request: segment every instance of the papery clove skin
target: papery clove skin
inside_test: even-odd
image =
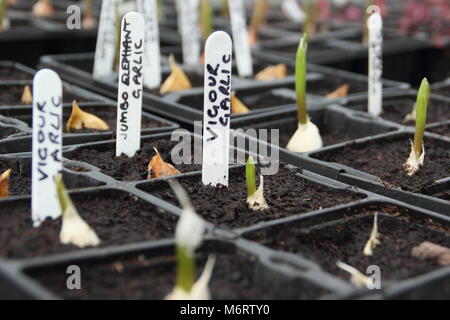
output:
[[[237,97],[235,92],[233,91],[231,94],[231,113],[234,114],[242,114],[249,113],[250,111],[248,107],[238,98]]]
[[[34,16],[41,17],[50,17],[54,16],[55,10],[51,0],[38,0],[38,2],[33,5],[32,11]]]
[[[373,251],[378,244],[380,244],[380,242],[378,239],[379,234],[378,231],[378,213],[375,213],[374,218],[373,227],[368,241],[367,242],[363,251],[364,256],[371,256],[373,255]]]
[[[164,161],[159,152],[155,147],[154,149],[156,153],[156,154],[152,159],[149,164],[147,169],[148,175],[148,179],[151,179],[163,177],[177,175],[182,173],[178,170],[172,165]]]
[[[291,151],[301,153],[310,152],[319,149],[323,147],[323,142],[318,127],[308,119],[307,123],[303,124],[299,123],[299,126],[295,133],[287,145],[287,149]]]
[[[71,244],[80,248],[84,248],[90,246],[98,246],[101,242],[94,230],[82,219],[74,205],[68,193],[60,174],[55,176],[55,180],[58,198],[62,213],[62,226],[60,234],[60,240],[62,244]]]
[[[260,184],[258,190],[256,187],[256,177],[255,175],[256,169],[253,157],[249,156],[246,166],[246,173],[247,195],[247,201],[249,208],[255,211],[262,211],[270,209],[264,197],[264,179],[262,175],[260,177]]]
[[[175,62],[175,58],[171,55],[169,58],[169,63],[171,67],[171,73],[161,86],[160,90],[160,94],[163,95],[172,92],[189,90],[192,86],[187,76],[180,66]]]
[[[344,84],[342,85],[334,91],[326,95],[326,98],[331,99],[335,99],[345,97],[348,95],[349,90],[349,86],[348,84]]]
[[[255,79],[259,81],[269,81],[286,78],[287,74],[287,68],[285,64],[279,64],[275,65],[269,66],[260,71],[255,75]]]
[[[0,176],[0,198],[8,198],[9,196],[9,189],[10,177],[11,169],[6,170],[8,171],[3,172]]]
[[[90,113],[83,111],[79,106],[76,101],[73,101],[72,106],[72,112],[70,117],[67,122],[66,127],[67,132],[71,132],[75,130],[89,129],[102,131],[106,131],[110,129],[108,125],[103,120],[96,116]]]
[[[361,273],[360,271],[353,267],[338,260],[337,265],[337,266],[343,270],[351,274],[351,281],[355,286],[359,288],[363,288],[368,286],[370,282],[370,278]]]
[[[31,91],[30,86],[26,85],[24,88],[21,98],[21,103],[25,104],[29,104],[28,105],[33,103],[33,97]]]

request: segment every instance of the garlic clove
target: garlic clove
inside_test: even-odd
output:
[[[84,128],[102,131],[106,131],[110,129],[108,125],[104,121],[98,117],[82,110],[75,101],[73,101],[72,108],[72,112],[70,117],[67,123],[66,128],[67,132],[71,132],[76,130],[80,130]]]
[[[164,161],[160,154],[156,148],[154,148],[156,155],[153,157],[148,166],[148,179],[151,179],[175,175],[180,174],[180,171],[178,170],[172,165]]]
[[[411,140],[411,152],[409,157],[404,165],[405,170],[408,176],[411,176],[415,174],[420,168],[424,163],[425,153],[425,149],[423,144],[422,146],[422,150],[421,154],[418,158],[414,149],[414,144]]]
[[[248,107],[244,105],[240,99],[236,97],[236,93],[234,92],[232,92],[231,97],[231,110],[232,114],[240,114],[249,113],[250,111]]]
[[[301,153],[313,151],[319,149],[323,147],[323,143],[318,127],[308,119],[307,124],[301,124],[300,122],[298,128],[289,142],[287,146],[288,150]]]
[[[179,67],[175,61],[174,57],[172,55],[169,57],[169,61],[171,68],[171,73],[162,85],[160,89],[160,95],[164,95],[171,92],[189,90],[192,86],[187,76],[183,70]]]
[[[261,81],[271,81],[273,80],[286,78],[287,74],[287,68],[285,64],[279,64],[277,65],[269,66],[262,70],[256,74],[255,79]]]
[[[264,181],[263,176],[260,176],[260,183],[259,187],[252,195],[247,198],[247,203],[249,204],[249,208],[255,211],[262,211],[270,209],[268,204],[264,197],[264,190],[263,192],[264,185]]]
[[[0,198],[8,198],[9,196],[9,189],[10,177],[11,169],[6,170],[8,171],[3,172],[0,176]]]
[[[30,86],[26,85],[24,88],[21,98],[21,102],[24,104],[32,104],[33,102],[33,97],[31,91]]]

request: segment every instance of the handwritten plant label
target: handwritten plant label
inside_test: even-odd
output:
[[[137,10],[143,15],[145,22],[145,50],[144,81],[144,85],[150,89],[155,89],[160,87],[161,83],[161,58],[159,36],[158,15],[157,0],[137,0]]]
[[[100,79],[111,74],[113,72],[115,55],[116,33],[115,25],[116,23],[116,0],[103,0],[102,3],[96,48],[95,54],[93,76],[94,79]]]
[[[382,109],[382,76],[383,68],[382,63],[383,45],[382,24],[383,26],[381,15],[378,13],[374,13],[367,19],[369,34],[369,78],[368,112],[375,116],[380,116]]]
[[[142,15],[136,12],[129,12],[123,17],[121,27],[120,68],[119,72],[117,120],[116,155],[118,157],[124,154],[132,158],[140,148],[141,127],[143,82],[144,50],[145,43],[144,34],[145,21]]]
[[[244,8],[242,0],[229,0],[229,7],[233,40],[237,66],[238,72],[241,77],[251,77],[253,74],[253,68],[251,52],[249,41],[248,33]]]
[[[305,14],[299,4],[296,0],[284,0],[282,3],[281,8],[282,6],[282,12],[292,21],[301,23],[304,22],[305,18]]]
[[[185,65],[195,66],[199,64],[200,60],[201,46],[201,37],[199,25],[199,0],[184,0],[178,2],[180,19],[179,19],[182,42],[183,61]]]
[[[232,47],[232,41],[228,34],[222,31],[218,31],[210,35],[206,42],[205,49],[205,69],[204,112],[203,135],[203,157],[202,180],[203,184],[215,186],[220,185],[228,186],[229,143],[230,136],[231,92]]]
[[[58,200],[54,180],[54,176],[62,170],[62,129],[63,125],[62,114],[62,83],[59,76],[53,71],[48,69],[43,69],[36,74],[33,81],[33,122],[32,155],[32,220],[35,227],[37,227],[47,218],[51,218],[55,219],[61,215],[61,211]]]

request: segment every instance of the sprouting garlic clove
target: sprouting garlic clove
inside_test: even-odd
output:
[[[55,10],[51,0],[38,0],[38,2],[33,5],[32,12],[34,16],[41,17],[50,17],[54,16]]]
[[[9,196],[9,190],[10,174],[12,170],[10,169],[6,170],[8,171],[3,172],[0,176],[0,198],[8,198]]]
[[[208,286],[211,278],[215,263],[215,256],[210,256],[200,277],[194,284],[192,287],[191,292],[188,293],[181,288],[177,287],[168,295],[166,296],[165,300],[211,300],[210,292]]]
[[[380,244],[380,242],[378,239],[379,234],[378,231],[378,213],[375,213],[373,227],[371,232],[370,237],[365,246],[363,253],[366,256],[371,256],[373,255],[373,251],[378,244]]]
[[[232,92],[231,97],[231,113],[234,114],[240,114],[249,113],[250,111],[248,107],[244,105],[242,101],[238,98],[237,97],[235,92]]]
[[[171,176],[180,174],[180,171],[178,170],[172,165],[164,161],[159,152],[155,147],[154,149],[156,153],[156,154],[149,163],[147,171],[148,171],[148,179],[152,179],[157,178]]]
[[[160,91],[160,95],[164,95],[171,92],[189,90],[192,86],[187,76],[183,70],[179,67],[175,61],[174,57],[172,55],[169,57],[169,61],[171,68],[171,73],[169,76],[161,86]]]
[[[255,211],[264,211],[269,209],[269,204],[268,206],[267,202],[264,197],[264,180],[263,176],[260,176],[260,183],[259,187],[252,195],[247,198],[247,202],[249,206],[249,208]]]
[[[26,104],[32,104],[33,102],[33,97],[31,91],[30,86],[26,85],[24,88],[21,98],[21,103]]]
[[[323,143],[318,127],[308,119],[307,124],[301,124],[300,122],[298,128],[289,142],[286,148],[291,151],[300,153],[309,152],[319,149],[323,147]]]
[[[348,84],[344,84],[342,85],[334,91],[326,95],[326,98],[331,99],[335,99],[345,97],[348,95],[349,90],[349,86]]]
[[[424,163],[425,153],[425,149],[423,144],[422,146],[422,150],[421,154],[418,158],[414,149],[414,144],[411,140],[411,152],[409,157],[404,165],[405,170],[408,176],[411,176],[415,174],[420,168]]]
[[[265,68],[256,74],[255,79],[259,81],[269,81],[286,78],[287,74],[287,68],[285,64],[276,64],[278,65],[269,66]]]
[[[356,287],[361,288],[367,287],[370,282],[370,278],[361,273],[360,271],[353,267],[338,260],[337,265],[337,266],[343,270],[351,274],[351,281]]]
[[[72,108],[72,112],[70,117],[66,125],[67,132],[70,132],[83,129],[83,128],[102,131],[106,131],[110,129],[108,125],[104,121],[98,117],[82,110],[75,101],[73,101]]]

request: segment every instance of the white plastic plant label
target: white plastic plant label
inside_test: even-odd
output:
[[[180,19],[179,19],[182,42],[183,62],[185,65],[196,66],[200,64],[201,44],[201,37],[199,25],[199,0],[184,0],[178,2]]]
[[[115,24],[116,22],[116,0],[103,0],[101,9],[96,48],[94,61],[93,78],[96,79],[100,79],[113,73],[115,56],[116,34]]]
[[[116,156],[118,157],[124,154],[132,158],[140,148],[141,127],[143,82],[144,50],[145,45],[144,32],[145,23],[143,16],[136,12],[130,12],[123,17],[121,27],[120,66],[118,82],[117,134],[116,141]]]
[[[299,4],[300,3],[295,0],[284,0],[282,3],[282,11],[286,16],[289,20],[300,23],[304,22],[305,18],[305,14]]]
[[[206,42],[205,49],[205,68],[204,111],[203,134],[203,157],[202,180],[203,184],[215,186],[221,185],[228,186],[229,143],[230,137],[231,93],[232,48],[232,41],[228,34],[222,31],[218,31],[210,35]]]
[[[144,76],[144,85],[150,89],[156,89],[160,87],[162,78],[161,75],[161,58],[159,36],[158,14],[157,1],[155,0],[137,0],[137,10],[143,15],[145,22],[145,53]]]
[[[252,77],[253,73],[253,68],[250,44],[249,43],[248,33],[244,8],[242,0],[229,0],[229,7],[233,40],[234,47],[238,72],[241,77]]]
[[[54,176],[62,170],[62,130],[63,126],[62,113],[62,84],[59,76],[53,71],[49,69],[42,69],[35,76],[33,82],[33,121],[32,156],[32,220],[35,227],[38,227],[45,219],[50,218],[55,219],[61,215],[61,210],[58,201],[54,179]]]
[[[379,13],[374,13],[367,19],[369,35],[369,68],[368,72],[369,76],[368,80],[369,84],[368,89],[368,112],[375,116],[380,116],[382,109],[382,74],[383,70],[382,59],[383,49],[382,18]]]

